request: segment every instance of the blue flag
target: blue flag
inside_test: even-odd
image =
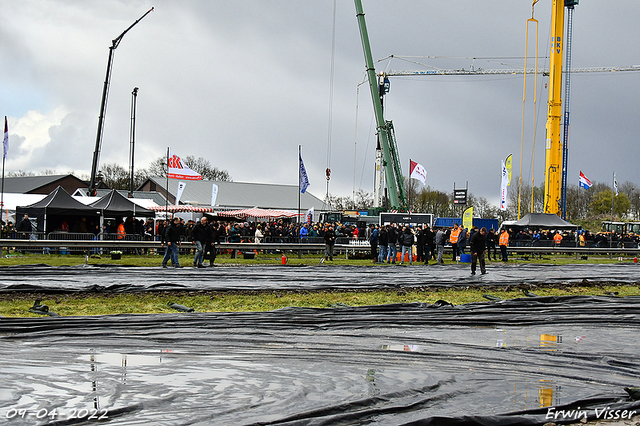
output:
[[[301,153],[299,153],[299,186],[301,193],[305,193],[306,190],[310,185],[305,167],[301,155]]]

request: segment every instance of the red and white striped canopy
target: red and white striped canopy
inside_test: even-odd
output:
[[[167,211],[171,213],[180,212],[199,212],[203,213],[210,212],[214,212],[214,207],[203,207],[187,205],[170,205],[168,206],[158,206],[150,207],[151,210],[158,212],[162,212]]]
[[[297,213],[285,210],[259,209],[261,208],[252,208],[248,209],[244,209],[228,211],[218,211],[217,216],[233,217],[241,219],[244,219],[248,217],[257,218],[284,218],[293,217],[297,216]]]

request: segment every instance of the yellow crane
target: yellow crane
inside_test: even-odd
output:
[[[562,142],[561,138],[562,104],[561,96],[562,84],[563,41],[564,27],[564,14],[565,0],[553,0],[551,28],[551,47],[549,73],[549,84],[548,107],[546,130],[545,171],[545,188],[544,213],[558,214],[560,207],[562,172]]]

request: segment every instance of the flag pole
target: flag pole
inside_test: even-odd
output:
[[[298,172],[298,211],[297,222],[300,223],[301,202],[301,198],[300,173],[300,169],[301,149],[301,145],[299,145],[299,151]],[[298,240],[300,239],[300,235],[298,232]]]
[[[166,165],[166,187],[165,208],[165,220],[168,220],[168,207],[169,187],[168,183],[169,181],[168,175],[169,167],[169,146],[167,149],[167,154],[166,161],[165,165]]]
[[[4,211],[4,191],[5,171],[5,162],[6,158],[3,154],[2,169],[2,179],[0,201],[0,220],[2,220],[2,215]],[[7,223],[8,221],[8,209],[7,211]],[[1,256],[1,252],[0,250],[0,254]]]
[[[411,193],[412,191],[410,190],[411,186],[411,160],[409,157],[409,177],[408,182],[409,184],[407,188],[408,196],[408,204],[407,209],[410,214],[411,210]]]
[[[2,174],[2,179],[0,197],[0,222],[2,219],[2,215],[4,211],[4,193],[5,171],[5,162],[8,149],[8,134],[7,117],[5,116],[4,136],[3,143],[3,151]],[[9,218],[7,209],[7,223]],[[0,255],[2,254],[1,247],[0,249]]]
[[[611,219],[612,223],[614,220],[613,215],[614,203],[614,199],[615,193],[614,195],[615,187],[615,172],[613,172],[612,192],[612,196],[611,213]]]

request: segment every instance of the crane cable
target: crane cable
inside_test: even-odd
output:
[[[333,9],[332,35],[331,48],[330,71],[329,112],[328,130],[326,168],[326,200],[329,200],[329,189],[331,157],[332,127],[333,105],[334,82],[335,56],[336,14],[337,4],[337,0],[334,0]]]
[[[535,155],[535,123],[536,119],[535,114],[535,108],[537,100],[537,77],[538,55],[538,22],[534,17],[534,6],[540,0],[533,0],[532,5],[532,17],[526,21],[526,25],[525,56],[523,94],[521,133],[520,173],[519,174],[518,203],[517,220],[520,220],[521,204],[522,176],[523,148],[524,144],[525,109],[526,103],[527,73],[526,74],[528,57],[529,33],[529,23],[535,23],[536,33],[536,48],[535,67],[534,98],[534,125],[533,148],[532,159]],[[532,172],[531,203],[531,208],[530,212],[533,213],[533,191],[534,193],[533,178],[534,174]]]

